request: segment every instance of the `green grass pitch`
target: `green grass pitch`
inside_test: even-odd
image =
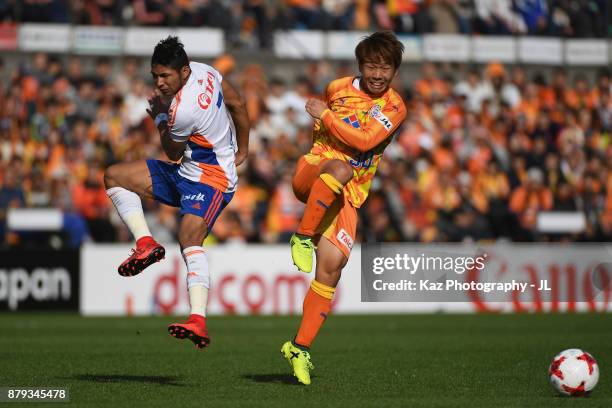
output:
[[[198,352],[188,340],[178,341],[167,334],[166,325],[176,320],[171,317],[131,318],[85,318],[74,315],[42,314],[0,314],[0,386],[33,387],[69,387],[71,402],[43,406],[133,407],[137,406],[160,407],[470,407],[612,407],[612,371],[612,314],[516,315],[436,315],[330,316],[311,353],[315,367],[312,386],[297,385],[279,351],[282,343],[292,337],[299,322],[299,317],[212,317],[208,320],[213,343],[209,349]],[[547,368],[555,353],[570,347],[579,347],[591,352],[599,362],[601,374],[599,384],[590,396],[583,398],[557,397],[548,383]],[[27,408],[38,404],[24,403]]]

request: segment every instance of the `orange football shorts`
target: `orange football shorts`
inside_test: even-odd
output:
[[[337,198],[326,213],[321,223],[316,231],[317,235],[315,241],[322,236],[328,240],[335,246],[348,258],[355,240],[357,223],[357,214],[356,210],[343,193],[343,196]],[[309,153],[301,157],[298,161],[292,183],[294,193],[299,200],[306,203],[312,186],[319,176],[321,167],[328,159],[319,155]]]

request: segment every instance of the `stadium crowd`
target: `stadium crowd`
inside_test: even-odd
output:
[[[604,241],[612,239],[612,88],[609,71],[603,69],[591,79],[579,74],[572,78],[561,68],[548,76],[538,73],[529,77],[522,67],[509,68],[496,63],[478,67],[438,66],[425,62],[419,79],[412,84],[397,80],[394,86],[402,93],[409,108],[409,117],[386,151],[368,200],[361,210],[360,240],[375,241],[445,241],[510,239],[517,241],[575,240]],[[132,239],[108,201],[102,182],[103,169],[116,161],[163,158],[157,131],[145,111],[152,81],[141,76],[143,60],[126,59],[122,62],[100,58],[91,73],[84,70],[81,59],[74,57],[64,62],[41,52],[12,71],[0,64],[0,232],[4,245],[18,245],[28,240],[5,227],[7,207],[55,207],[65,212],[65,245],[77,245],[88,239],[101,242],[128,242]],[[233,200],[218,220],[210,241],[285,242],[295,230],[304,207],[292,194],[291,177],[297,158],[311,147],[311,122],[303,107],[308,96],[322,94],[325,85],[334,78],[351,74],[351,67],[323,62],[308,63],[290,85],[277,78],[268,78],[262,66],[251,63],[238,69],[227,55],[213,63],[242,90],[253,126],[248,164],[239,168],[239,188]],[[548,210],[582,212],[588,225],[580,235],[554,235],[537,233],[536,214]],[[161,242],[175,241],[178,215],[176,209],[145,200],[146,213],[154,236]]]
[[[514,35],[526,34],[565,37],[603,37],[612,34],[612,14],[609,0],[282,0],[274,1],[252,0],[20,0],[0,0],[0,22],[44,22],[99,25],[183,26],[192,27],[208,26],[222,28],[231,44],[246,47],[270,47],[272,31],[282,29],[359,30],[390,29],[400,33],[448,33]]]

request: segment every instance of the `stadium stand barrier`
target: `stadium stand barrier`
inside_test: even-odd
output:
[[[7,51],[74,53],[80,55],[115,55],[148,56],[152,48],[159,39],[169,35],[177,35],[183,40],[190,55],[194,57],[215,57],[225,52],[225,38],[222,30],[213,28],[113,27],[78,26],[55,24],[24,23],[0,30],[0,49]],[[524,36],[517,37],[499,36],[477,36],[446,34],[426,34],[421,36],[399,35],[406,48],[404,61],[485,62],[493,60],[508,63],[541,64],[545,65],[606,66],[612,62],[612,41],[605,39],[567,39]],[[278,30],[274,36],[274,53],[276,57],[293,59],[352,59],[354,45],[369,32],[357,31]]]

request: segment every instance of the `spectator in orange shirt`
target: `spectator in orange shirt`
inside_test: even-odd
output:
[[[291,185],[292,176],[292,172],[285,172],[281,181],[276,187],[272,195],[269,206],[266,222],[266,241],[271,242],[286,242],[296,230],[302,215],[304,207],[303,203],[296,199]]]
[[[438,78],[437,69],[435,65],[430,62],[425,62],[422,67],[422,78],[416,81],[414,87],[415,91],[428,101],[432,99],[435,95],[445,97],[449,95],[450,91],[445,82]]]
[[[551,108],[555,106],[556,100],[555,92],[553,87],[548,85],[544,75],[539,73],[534,77],[534,82],[537,87],[537,93],[539,102],[542,107]]]
[[[239,177],[238,186],[234,197],[226,209],[228,213],[227,217],[223,217],[223,221],[229,221],[229,223],[238,222],[243,236],[248,242],[257,239],[257,235],[262,231],[263,217],[266,213],[262,213],[269,198],[265,190],[255,184],[251,184],[247,181],[247,177]]]
[[[588,82],[586,78],[583,74],[578,74],[574,81],[574,87],[566,89],[565,94],[565,101],[566,105],[573,109],[579,109],[584,107],[591,108],[595,105],[596,102],[588,87]]]
[[[505,173],[501,171],[497,161],[493,160],[487,163],[485,171],[479,173],[475,182],[479,189],[487,198],[488,202],[502,202],[507,198],[510,192],[510,188],[508,179]]]
[[[516,108],[518,115],[526,121],[526,125],[528,128],[535,127],[538,114],[540,112],[541,104],[539,97],[537,84],[530,82],[526,86],[522,99]]]
[[[432,154],[432,158],[435,165],[439,170],[444,171],[448,171],[450,172],[454,170],[456,166],[457,158],[456,154],[452,152],[451,147],[451,142],[448,138],[444,138],[438,147],[434,148]]]
[[[510,198],[509,209],[518,217],[521,227],[526,231],[533,233],[535,232],[538,212],[547,211],[551,209],[553,205],[553,197],[550,189],[543,184],[544,178],[542,171],[537,168],[531,168],[528,170],[527,181],[513,191]]]
[[[457,184],[449,171],[444,171],[440,173],[439,181],[429,190],[425,192],[426,201],[435,208],[444,212],[450,212],[456,209],[461,203],[461,197],[459,193]]]
[[[474,141],[475,143],[472,153],[467,163],[467,168],[471,174],[475,174],[480,173],[484,171],[486,167],[488,162],[492,159],[493,155],[490,146],[489,142],[483,137],[476,137]]]
[[[87,178],[73,187],[72,195],[75,208],[86,220],[90,232],[93,239],[98,242],[113,242],[115,233],[113,227],[109,220],[109,216],[110,202],[107,197],[105,189],[102,182],[102,174],[101,169],[97,166],[93,166],[88,169]]]

